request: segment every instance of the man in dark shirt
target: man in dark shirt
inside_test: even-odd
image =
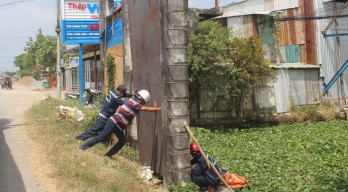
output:
[[[116,90],[110,90],[108,94],[101,110],[98,115],[96,123],[89,129],[77,136],[76,139],[80,140],[84,140],[93,136],[94,136],[103,130],[103,129],[111,115],[112,115],[116,112],[117,108],[123,104],[125,102],[121,99],[124,97],[131,97],[132,95],[126,93],[126,87],[123,85],[119,85]]]

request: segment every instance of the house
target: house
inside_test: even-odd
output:
[[[100,90],[103,87],[102,72],[100,60],[99,44],[86,44],[82,45],[83,54],[84,76],[84,87],[91,89],[91,88]],[[79,62],[79,56],[77,56],[79,52],[79,46],[72,46],[67,50],[68,53],[68,57],[65,62],[63,67],[64,71],[63,76],[64,86],[66,90],[66,94],[75,94],[79,95],[80,91],[80,76],[79,69],[80,71]]]
[[[225,26],[233,30],[232,36],[242,37],[257,36],[263,40],[263,46],[266,52],[265,57],[273,62],[272,66],[276,72],[277,81],[269,84],[258,84],[255,90],[254,98],[249,99],[256,101],[259,108],[272,109],[277,113],[284,113],[289,111],[292,105],[311,105],[321,103],[322,97],[328,97],[345,105],[345,93],[347,93],[347,89],[344,85],[347,80],[343,75],[341,81],[330,81],[333,77],[337,76],[337,72],[343,71],[340,66],[347,61],[348,57],[344,51],[346,44],[341,42],[345,42],[345,37],[342,32],[346,24],[344,14],[347,10],[343,9],[347,1],[321,0],[243,0],[236,3],[231,3],[221,8],[224,15],[214,18]],[[213,108],[213,102],[205,102],[203,113],[201,111],[201,117],[207,119],[226,118],[233,117],[233,114],[209,110]],[[336,24],[329,26],[330,35],[323,35],[322,32],[328,25],[335,15],[342,8],[341,17],[336,19]],[[251,110],[255,107],[250,102],[243,106],[245,111]],[[208,96],[204,95],[200,99],[207,101]],[[331,86],[329,90],[327,84]]]

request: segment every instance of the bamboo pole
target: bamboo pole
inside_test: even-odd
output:
[[[208,167],[213,169],[213,171],[217,174],[221,181],[223,181],[226,186],[229,190],[231,192],[235,191],[228,185],[228,184],[217,169],[215,167],[212,163],[208,158],[204,152],[201,148],[198,140],[194,137],[193,133],[190,129],[187,123],[188,122],[185,122],[184,127],[187,131],[193,140],[197,145],[199,149],[200,152],[204,158],[207,163]]]

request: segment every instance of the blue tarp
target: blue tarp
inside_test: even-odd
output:
[[[110,48],[121,45],[122,43],[122,18],[118,18],[112,23],[107,25],[106,28],[106,45],[109,49]]]
[[[106,44],[107,48],[110,48],[121,45],[122,43],[122,19],[123,18],[119,17],[111,23],[106,26]],[[114,2],[113,11],[121,5],[121,1],[114,1]]]

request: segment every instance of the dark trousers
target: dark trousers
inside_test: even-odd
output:
[[[113,134],[114,132],[118,139],[118,142],[104,155],[110,157],[118,152],[127,142],[127,140],[123,131],[110,119],[109,118],[106,125],[100,134],[84,144],[83,144],[80,148],[84,150],[89,148],[100,142],[104,141],[111,136],[112,132]]]
[[[78,136],[75,138],[79,139],[84,140],[91,137],[96,135],[103,130],[103,129],[107,123],[108,119],[107,119],[103,117],[98,115],[96,122],[91,128],[82,133]]]
[[[192,181],[198,185],[200,187],[207,187],[209,186],[214,187],[216,188],[219,184],[220,183],[214,182],[206,176],[202,174],[198,175],[193,175],[192,173],[191,177]]]

